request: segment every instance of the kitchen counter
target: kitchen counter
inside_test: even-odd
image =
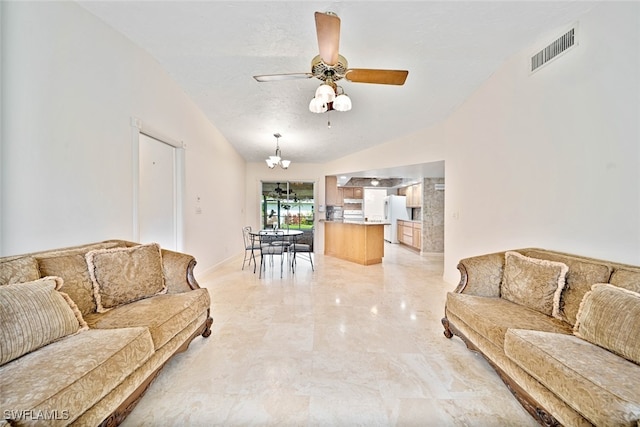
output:
[[[355,224],[368,226],[383,225],[390,225],[390,222],[375,221],[353,220],[345,220],[339,219],[341,220],[321,220],[319,221],[327,223],[331,222],[336,223],[351,224]]]
[[[381,263],[384,255],[384,225],[389,223],[378,222],[358,221],[350,221],[325,221],[324,231],[325,235],[324,246],[325,255],[333,256],[342,259],[364,265],[368,265]]]

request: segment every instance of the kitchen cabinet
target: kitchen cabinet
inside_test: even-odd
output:
[[[324,254],[349,261],[364,265],[369,265],[381,263],[384,256],[384,225],[380,224],[360,222],[336,222],[326,221],[324,228]]]
[[[341,187],[343,191],[343,199],[363,199],[363,187]]]
[[[414,223],[413,225],[412,232],[413,230],[412,237],[412,246],[416,249],[421,251],[422,249],[422,228],[421,224],[417,223]]]
[[[403,239],[404,226],[404,222],[400,220],[397,220],[397,230],[396,228],[397,238],[399,243],[403,243],[404,237]]]
[[[343,202],[342,189],[337,186],[337,176],[325,176],[325,202],[326,206],[343,206]]]
[[[403,244],[419,251],[422,249],[422,223],[415,221],[410,221],[398,220],[398,241]]]
[[[407,245],[409,246],[413,246],[413,229],[410,223],[406,223],[403,227],[403,234],[402,232],[403,237],[402,242]]]
[[[420,208],[422,205],[422,184],[417,184],[406,187],[407,207],[416,208]]]

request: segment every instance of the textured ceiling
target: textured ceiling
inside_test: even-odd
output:
[[[261,161],[275,151],[275,132],[281,133],[280,144],[284,158],[297,162],[327,162],[430,126],[442,121],[511,55],[535,42],[549,31],[569,25],[594,5],[590,2],[418,1],[409,2],[357,1],[334,2],[164,1],[81,1],[81,5],[150,53],[179,84],[247,161]],[[318,53],[314,16],[315,11],[333,11],[342,19],[340,52],[353,68],[407,69],[409,74],[404,87],[343,82],[342,86],[354,103],[351,112],[315,114],[308,111],[308,104],[321,81],[314,79],[258,83],[251,76],[262,74],[310,72],[310,60]]]

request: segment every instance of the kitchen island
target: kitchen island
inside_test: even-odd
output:
[[[387,223],[379,222],[355,221],[326,221],[324,224],[324,254],[364,265],[368,265],[381,263],[384,255],[384,225]]]

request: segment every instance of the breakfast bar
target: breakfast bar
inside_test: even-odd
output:
[[[364,265],[368,265],[381,263],[384,255],[384,223],[380,222],[354,221],[327,221],[324,228],[325,232],[325,255],[331,256]]]

